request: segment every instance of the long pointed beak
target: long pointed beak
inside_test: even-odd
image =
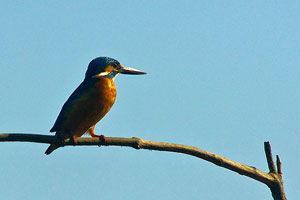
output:
[[[125,74],[138,75],[146,74],[147,73],[140,70],[132,68],[122,66],[122,68],[120,68],[118,72],[122,74]]]

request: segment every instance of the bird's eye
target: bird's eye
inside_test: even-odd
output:
[[[120,65],[116,65],[113,67],[117,70],[119,70],[121,68]]]

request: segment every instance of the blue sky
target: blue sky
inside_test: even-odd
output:
[[[297,199],[300,195],[299,187],[300,95],[299,79],[300,75],[300,3],[296,1],[255,1],[106,1],[5,1],[1,1],[0,62],[0,114],[1,133],[33,133],[48,134],[64,102],[83,79],[88,63],[97,56],[108,56],[119,60],[123,65],[140,69],[149,73],[145,76],[118,76],[115,81],[118,92],[117,99],[111,111],[96,127],[96,133],[108,136],[137,137],[150,140],[191,145],[213,152],[238,162],[256,167],[264,171],[268,171],[263,149],[263,141],[270,141],[273,149],[273,154],[280,154],[282,161],[286,194],[289,199]],[[0,181],[1,194],[6,200],[25,199],[123,199],[199,199],[271,199],[270,191],[265,185],[199,159],[179,154],[117,147],[68,147],[59,149],[49,156],[43,154],[48,145],[28,143],[0,143],[1,156]]]

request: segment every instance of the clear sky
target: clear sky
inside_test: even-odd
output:
[[[138,68],[149,73],[145,76],[132,76],[120,75],[115,80],[118,91],[117,99],[111,111],[96,127],[96,133],[108,136],[135,137],[151,140],[192,145],[268,172],[263,146],[263,141],[270,141],[273,149],[273,154],[280,154],[283,164],[284,185],[288,199],[300,199],[299,157],[300,125],[300,2],[272,0],[262,1],[139,1],[1,1],[0,62],[0,121],[2,133],[31,133],[48,134],[64,102],[83,79],[88,63],[97,56],[108,56],[119,60],[123,65]],[[79,199],[102,200],[119,199],[129,200],[142,199],[148,200],[157,199],[208,199],[271,199],[270,191],[266,186],[253,180],[194,157],[178,154],[117,147],[67,147],[59,149],[49,156],[43,155],[48,145],[29,143],[1,143],[0,194],[5,200],[28,199]]]

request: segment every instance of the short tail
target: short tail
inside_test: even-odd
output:
[[[58,147],[54,144],[51,144],[47,149],[45,152],[46,155],[48,155],[58,148],[60,147]]]

